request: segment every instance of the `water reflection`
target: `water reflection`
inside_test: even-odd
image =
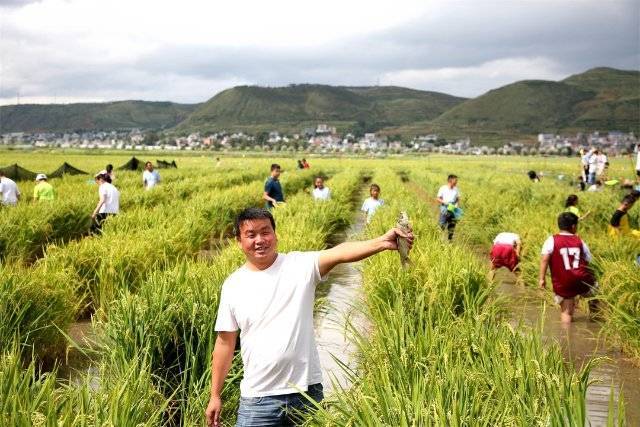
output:
[[[364,330],[365,320],[357,308],[362,300],[361,290],[362,276],[360,263],[337,265],[322,283],[318,285],[316,297],[322,299],[322,309],[316,312],[315,321],[316,338],[323,374],[323,383],[326,391],[330,393],[333,389],[333,380],[343,388],[348,388],[350,384],[338,360],[351,368],[355,369],[357,352],[354,345],[348,337],[348,332],[344,325],[350,322],[359,330]],[[334,245],[342,242],[359,238],[365,225],[364,216],[356,215],[351,226],[334,236],[331,240]]]
[[[606,358],[590,372],[590,380],[594,383],[589,386],[586,397],[587,417],[591,426],[607,426],[609,403],[613,392],[614,409],[616,408],[620,393],[624,393],[626,425],[633,426],[640,426],[640,369],[632,364],[630,360],[619,350],[611,347],[601,335],[601,328],[599,324],[589,319],[585,310],[577,310],[572,324],[566,325],[560,322],[559,308],[551,304],[546,304],[538,290],[514,284],[514,276],[506,272],[499,272],[496,278],[499,284],[497,288],[499,294],[507,297],[512,302],[508,306],[511,312],[513,325],[520,323],[533,327],[543,321],[543,339],[552,339],[559,343],[566,360],[570,361],[578,368],[593,357],[602,357]]]

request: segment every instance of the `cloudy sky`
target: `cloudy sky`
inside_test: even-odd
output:
[[[490,89],[522,79],[560,79],[598,65],[640,70],[640,0],[555,0],[551,1],[515,0],[492,1],[474,0],[326,0],[313,2],[297,0],[0,0],[0,104],[14,104],[19,93],[21,103],[100,101],[132,99],[202,102],[224,89],[239,84],[279,86],[294,83],[317,83],[347,85],[397,85],[470,97],[479,95]]]

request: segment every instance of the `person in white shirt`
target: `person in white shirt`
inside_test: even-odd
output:
[[[260,208],[247,208],[236,218],[234,230],[238,245],[244,253],[246,262],[226,279],[222,287],[215,329],[218,333],[212,357],[211,398],[205,412],[207,426],[222,426],[221,415],[223,405],[221,395],[234,355],[237,340],[240,335],[243,378],[240,384],[240,403],[238,412],[237,425],[273,426],[278,425],[294,425],[292,410],[309,411],[314,405],[300,392],[305,392],[314,402],[323,400],[322,374],[314,333],[313,314],[316,286],[336,265],[358,261],[386,250],[397,250],[397,237],[407,238],[410,248],[413,243],[413,235],[394,228],[379,237],[366,241],[346,242],[329,249],[319,251],[279,253],[275,222],[269,210]]]
[[[591,155],[588,160],[588,183],[592,185],[595,183],[596,179],[597,164],[597,160],[599,155],[599,152],[596,148]]]
[[[91,216],[93,221],[91,229],[92,233],[96,233],[101,230],[104,222],[108,217],[115,215],[119,213],[119,209],[120,193],[114,185],[110,183],[110,178],[106,170],[104,170],[95,175],[95,180],[99,187],[98,189],[99,199],[98,203]]]
[[[442,230],[448,229],[448,240],[452,240],[456,223],[455,210],[459,207],[460,199],[460,193],[457,187],[458,178],[456,175],[450,174],[447,179],[447,184],[441,186],[438,191],[436,199],[440,206],[439,225]]]
[[[149,190],[156,186],[160,181],[160,176],[158,172],[154,170],[153,165],[150,161],[145,163],[145,170],[143,173],[143,185],[146,190]]]
[[[324,181],[322,177],[316,177],[314,185],[315,187],[312,193],[315,200],[329,200],[331,197],[330,189],[324,186]]]
[[[4,172],[0,169],[0,193],[2,196],[1,204],[5,206],[16,206],[21,194],[15,182],[9,178],[5,176]]]
[[[363,203],[361,210],[363,212],[367,215],[367,223],[370,223],[372,218],[375,213],[377,209],[384,205],[384,200],[379,198],[381,191],[380,186],[374,183],[370,187],[370,197],[366,199]]]
[[[601,178],[603,175],[608,166],[608,158],[607,156],[603,151],[596,156],[596,177]]]

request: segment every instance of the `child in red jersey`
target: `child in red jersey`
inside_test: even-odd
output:
[[[546,288],[546,270],[550,267],[555,302],[561,306],[561,322],[566,323],[571,323],[575,307],[574,298],[579,295],[586,297],[592,296],[597,286],[594,275],[589,266],[592,256],[587,245],[576,234],[579,219],[574,213],[564,212],[558,216],[558,225],[560,232],[548,238],[543,245],[539,277],[539,284],[541,288]]]

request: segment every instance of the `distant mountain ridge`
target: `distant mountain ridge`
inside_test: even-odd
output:
[[[253,86],[238,86],[219,93],[203,104],[186,120],[178,126],[177,130],[196,129],[274,129],[291,128],[299,130],[302,125],[326,122],[340,126],[360,123],[373,128],[407,124],[417,120],[433,119],[465,99],[450,95],[391,86],[353,87],[303,84],[272,88]]]
[[[124,101],[106,103],[55,105],[13,105],[0,107],[0,133],[23,131],[29,132],[140,128],[147,129],[168,129],[181,134],[196,131],[206,132],[218,130],[255,132],[275,130],[286,132],[299,132],[304,128],[326,123],[343,131],[382,131],[391,134],[413,135],[435,131],[449,137],[470,135],[475,138],[490,135],[494,141],[519,135],[530,135],[540,132],[566,132],[600,130],[640,131],[640,72],[600,67],[558,81],[524,80],[491,90],[477,98],[466,99],[446,94],[391,86],[334,86],[314,84],[302,84],[283,87],[239,86],[222,91],[202,104],[179,104],[168,102]]]
[[[0,133],[19,132],[65,132],[79,130],[107,130],[141,128],[146,129],[153,129],[170,128],[181,122],[193,111],[197,108],[198,104],[180,104],[168,102],[128,101],[118,101],[105,103],[44,104],[28,104],[0,106]]]
[[[531,134],[543,131],[557,131],[578,129],[636,131],[640,128],[640,72],[620,70],[609,68],[595,68],[583,73],[574,75],[558,82],[539,80],[529,80],[516,82],[490,91],[478,97],[465,101],[446,112],[433,121],[434,125],[461,129],[514,131],[525,134]]]

